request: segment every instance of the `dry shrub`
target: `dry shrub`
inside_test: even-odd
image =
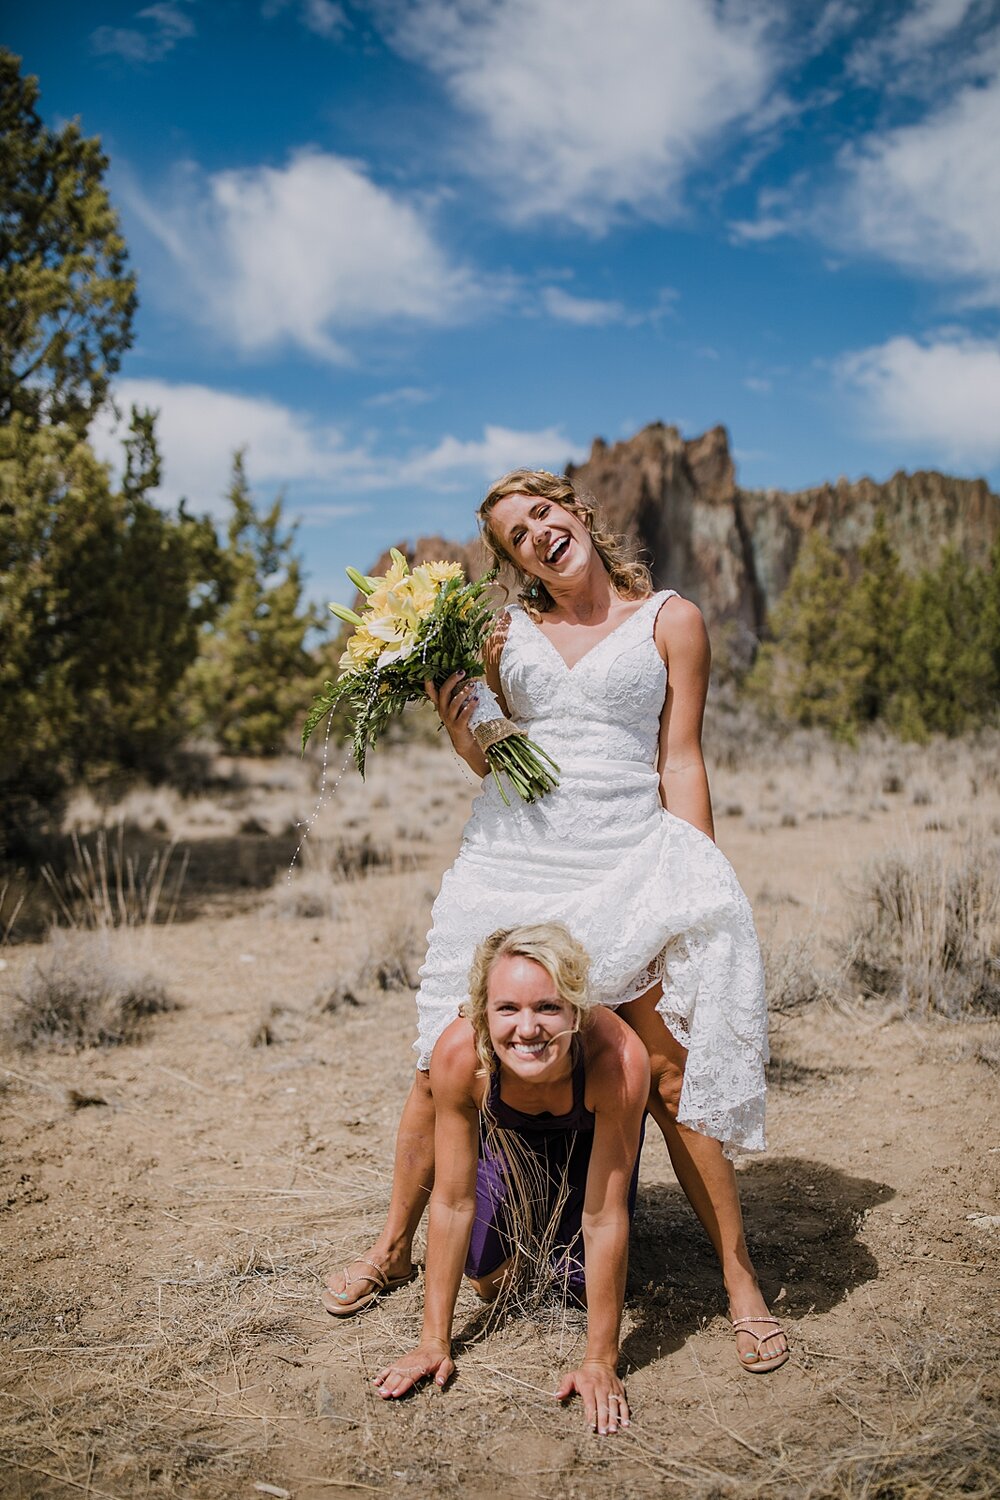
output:
[[[358,993],[361,987],[356,976],[341,975],[320,987],[312,1001],[312,1008],[317,1014],[324,1015],[334,1014],[345,1008],[355,1008],[363,1003]]]
[[[414,924],[404,921],[394,924],[380,923],[365,934],[357,947],[345,957],[335,975],[318,990],[311,1003],[312,1010],[320,1015],[334,1014],[346,1007],[358,1007],[367,998],[388,992],[415,989],[417,982],[418,956],[422,951]]]
[[[353,842],[344,839],[328,840],[308,836],[303,839],[292,866],[276,880],[269,894],[268,911],[279,918],[310,919],[329,919],[338,916],[342,905],[341,887],[345,881],[361,878],[373,870],[393,867],[397,861],[390,843],[374,840],[368,832]]]
[[[278,1002],[273,1002],[265,1007],[250,1033],[249,1044],[254,1048],[282,1045],[301,1039],[303,1030],[301,1012]]]
[[[784,1015],[794,1014],[815,1002],[833,998],[837,988],[836,976],[819,968],[816,962],[812,938],[808,936],[795,936],[782,944],[764,943],[763,948],[768,1006],[773,1014]]]
[[[386,925],[370,939],[368,953],[361,966],[360,980],[363,987],[383,992],[414,989],[417,983],[417,939],[414,929],[408,925]]]
[[[126,849],[124,824],[119,823],[112,842],[105,828],[98,831],[91,850],[74,831],[72,838],[73,861],[61,875],[50,866],[43,866],[42,874],[51,892],[59,917],[72,927],[99,930],[121,927],[150,926],[157,922],[172,922],[187,867],[187,853],[171,873],[174,844],[151,855],[144,863]]]
[[[179,1008],[157,978],[139,968],[121,962],[114,954],[105,935],[66,934],[55,931],[43,956],[35,959],[20,982],[11,1013],[5,1018],[5,1029],[11,1041],[20,1048],[50,1047],[70,1049],[121,1045],[141,1038],[149,1017]]]
[[[848,969],[867,994],[897,1001],[906,1011],[924,1015],[936,1012],[953,1019],[970,1012],[996,1014],[1000,1009],[1000,846],[968,843],[948,856],[936,849],[898,853],[874,865],[855,901],[855,923],[848,945]]]

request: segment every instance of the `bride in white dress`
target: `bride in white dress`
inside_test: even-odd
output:
[[[635,1028],[651,1056],[650,1112],[663,1132],[674,1170],[719,1256],[741,1363],[757,1373],[774,1369],[788,1357],[786,1339],[763,1300],[745,1245],[732,1154],[764,1149],[766,1014],[762,967],[751,912],[731,866],[716,846],[700,736],[711,656],[701,612],[671,591],[651,593],[646,569],[628,560],[566,478],[539,471],[516,471],[491,488],[479,513],[487,543],[522,582],[521,604],[511,606],[495,636],[486,678],[513,720],[560,765],[560,786],[535,804],[503,803],[468,723],[476,703],[476,686],[456,675],[431,694],[457,752],[484,781],[455,863],[442,880],[418,996],[418,1074],[400,1123],[391,1207],[385,1230],[368,1253],[329,1278],[323,1304],[336,1316],[354,1312],[412,1275],[411,1244],[433,1180],[433,1106],[427,1072],[434,1043],[465,1000],[471,957],[479,941],[498,928],[543,920],[561,922],[589,950],[595,995]]]

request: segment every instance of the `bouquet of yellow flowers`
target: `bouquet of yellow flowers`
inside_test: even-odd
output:
[[[471,679],[484,676],[483,647],[492,627],[493,611],[484,595],[491,575],[469,584],[458,564],[444,561],[420,564],[411,571],[404,555],[392,548],[392,563],[383,577],[368,577],[349,567],[346,574],[366,600],[362,614],[331,603],[331,613],[355,628],[339,663],[342,674],[336,683],[327,681],[311,705],[302,733],[303,750],[316,727],[342,699],[352,710],[352,743],[355,762],[364,776],[366,755],[390,721],[409,702],[423,697],[425,680],[439,685],[460,669]],[[477,703],[468,724],[484,753],[504,802],[510,804],[499,775],[503,774],[523,801],[532,802],[557,785],[557,764],[504,716],[496,698],[484,681],[476,684]]]

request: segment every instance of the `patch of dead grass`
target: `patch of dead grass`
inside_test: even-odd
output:
[[[41,954],[32,961],[16,989],[12,1004],[3,1019],[3,1029],[13,1045],[23,1050],[44,1047],[63,1049],[116,1046],[140,1040],[152,1016],[179,1008],[159,978],[132,962],[123,961],[106,934],[66,933],[56,929]]]
[[[905,1012],[925,1016],[936,1013],[952,1018],[971,1013],[997,1014],[1000,1009],[1000,845],[971,840],[951,850],[917,849],[892,854],[873,865],[855,897],[854,923],[847,944],[849,972],[866,994],[896,1001]]]

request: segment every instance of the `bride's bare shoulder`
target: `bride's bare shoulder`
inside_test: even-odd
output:
[[[703,614],[694,602],[676,594],[666,600],[658,611],[654,633],[655,638],[662,655],[669,661],[671,657],[696,658],[710,654],[709,638]]]

